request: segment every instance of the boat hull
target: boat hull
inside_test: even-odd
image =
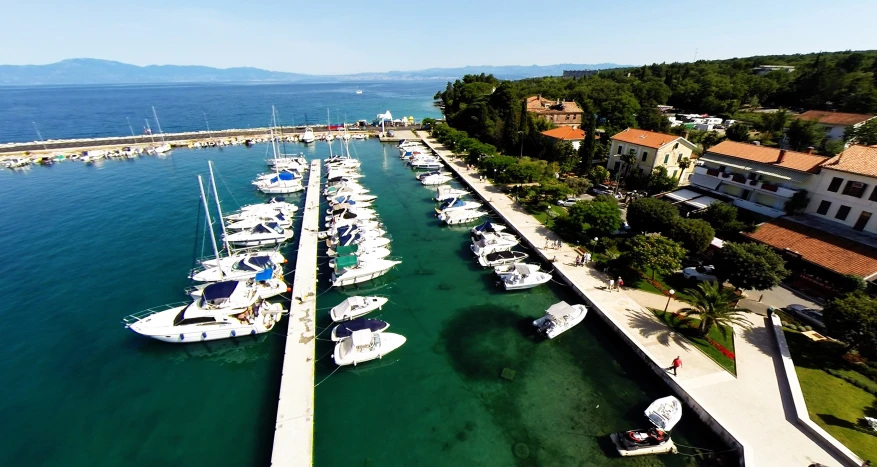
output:
[[[341,352],[342,341],[336,344],[333,354],[333,358],[336,364],[340,366],[357,365],[372,360],[379,359],[402,346],[406,342],[406,338],[398,334],[388,333],[380,333],[381,344],[379,348],[369,352],[359,353],[342,357]]]
[[[232,320],[214,323],[194,325],[154,327],[138,326],[138,322],[127,327],[139,335],[165,342],[178,344],[202,342],[253,336],[271,331],[282,319],[281,305],[272,305],[274,313],[263,313],[251,323],[247,323],[236,320]],[[160,312],[175,316],[185,307],[178,307]]]
[[[367,282],[384,275],[392,269],[399,262],[393,262],[393,265],[378,270],[366,272],[359,274],[349,274],[352,270],[339,275],[333,272],[331,277],[332,285],[335,287],[342,287]]]
[[[662,454],[675,454],[679,451],[671,439],[659,445],[638,447],[634,449],[628,449],[622,441],[622,438],[625,434],[625,432],[619,432],[610,434],[610,438],[615,446],[618,453],[623,457],[647,455]]]

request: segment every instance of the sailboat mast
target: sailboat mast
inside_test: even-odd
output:
[[[223,239],[226,249],[229,255],[233,254],[232,253],[232,249],[227,239],[228,235],[226,230],[225,221],[222,213],[220,201],[218,198],[218,192],[216,187],[214,174],[213,169],[212,161],[208,161],[209,172],[210,174],[210,179],[216,205],[221,227],[222,227]]]
[[[333,141],[328,137],[331,136],[330,113],[329,108],[327,108],[327,141],[329,145],[330,159],[333,157],[332,146]]]
[[[157,113],[154,107],[152,105],[152,109],[154,117],[156,121],[157,127],[162,141],[164,144],[164,139],[162,129],[161,129],[159,120],[157,116]]]
[[[154,145],[154,136],[153,136],[151,128],[149,124],[148,119],[145,119],[146,127],[150,136],[151,141]]]
[[[210,237],[215,256],[217,262],[217,266],[220,272],[220,277],[224,278],[224,273],[221,268],[219,262],[220,259],[217,246],[216,240],[214,236],[213,231],[212,224],[210,218],[208,204],[206,198],[202,179],[200,175],[198,175],[199,186],[201,195],[202,202],[205,210],[205,216],[208,227],[210,231]]]

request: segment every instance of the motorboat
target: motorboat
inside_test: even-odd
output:
[[[234,222],[229,222],[225,225],[227,230],[234,231],[244,230],[256,227],[259,223],[274,223],[284,228],[290,228],[292,225],[292,218],[284,215],[284,214],[274,211],[262,213],[258,212],[252,212],[253,215]]]
[[[145,310],[128,316],[122,319],[124,326],[138,334],[166,342],[176,343],[200,342],[261,334],[269,331],[282,319],[283,307],[279,304],[272,304],[259,298],[254,290],[236,281],[227,281],[208,285],[203,291],[200,297],[187,304],[171,304]]]
[[[326,243],[329,248],[341,245],[348,246],[352,244],[359,244],[368,241],[373,241],[380,238],[389,244],[390,240],[383,235],[386,235],[386,231],[379,229],[359,230],[357,227],[329,238]]]
[[[336,240],[342,237],[358,234],[363,234],[362,238],[372,238],[385,235],[387,232],[380,228],[380,225],[370,225],[352,224],[350,225],[341,226],[334,229],[334,233],[331,235],[331,239]]]
[[[13,157],[4,159],[4,166],[7,168],[12,169],[25,167],[31,165],[31,160],[27,158],[21,158]]]
[[[488,221],[472,228],[471,232],[474,237],[479,237],[486,233],[496,233],[503,232],[507,229],[506,225],[498,224]]]
[[[497,251],[499,252],[490,253],[486,255],[478,257],[478,263],[484,267],[494,267],[506,264],[521,262],[529,257],[527,253],[515,251]]]
[[[479,202],[463,200],[459,198],[443,202],[439,207],[435,208],[436,213],[439,214],[446,212],[466,210],[474,210],[479,208],[483,205]]]
[[[297,192],[305,190],[301,177],[297,177],[293,174],[288,172],[281,172],[266,180],[260,180],[253,183],[261,192],[268,194],[284,194]]]
[[[269,180],[275,177],[279,174],[286,173],[291,175],[294,179],[296,178],[301,179],[302,177],[301,172],[295,169],[278,169],[273,172],[265,173],[257,175],[256,179],[252,183],[253,185],[257,185],[265,183]]]
[[[477,256],[484,256],[488,254],[503,251],[509,251],[520,243],[517,238],[510,234],[501,233],[483,234],[479,238],[475,239],[469,249]]]
[[[433,199],[438,202],[444,202],[452,199],[456,199],[465,195],[469,194],[469,192],[465,190],[461,189],[457,189],[450,186],[438,186],[436,197]]]
[[[335,236],[342,232],[346,231],[350,227],[358,227],[364,229],[372,229],[379,228],[383,225],[380,222],[372,220],[364,220],[352,219],[337,223],[328,228],[328,230],[323,232],[318,233],[318,238],[322,239],[331,236]]]
[[[329,196],[333,197],[348,194],[367,194],[369,190],[354,182],[347,182],[337,185],[329,186],[324,189],[322,193],[325,196]]]
[[[441,169],[443,166],[442,162],[438,159],[434,157],[425,156],[427,157],[415,157],[408,161],[408,164],[412,167],[416,169],[428,169],[430,170]]]
[[[390,327],[389,323],[377,319],[357,318],[340,324],[339,324],[334,327],[331,334],[331,340],[337,342],[350,337],[353,332],[365,329],[370,331],[373,333],[381,333]]]
[[[330,309],[329,315],[334,322],[343,322],[355,319],[365,315],[373,311],[382,309],[382,306],[388,302],[388,298],[377,296],[353,296],[346,299],[334,307]]]
[[[544,335],[550,340],[583,321],[587,313],[587,306],[579,304],[570,305],[562,301],[548,308],[544,316],[533,321],[533,325],[537,328],[537,332]]]
[[[348,210],[352,212],[361,213],[377,213],[370,207],[372,206],[370,202],[360,202],[352,200],[348,200],[342,203],[332,204],[328,210],[327,208],[327,215],[333,215]]]
[[[216,257],[203,259],[199,262],[202,268],[212,268],[221,267],[224,269],[231,269],[233,265],[242,260],[249,258],[266,258],[271,263],[280,265],[287,262],[286,258],[277,250],[272,250],[268,251],[262,251],[239,253],[235,253],[217,260]],[[265,260],[258,260],[259,263]]]
[[[396,261],[384,259],[380,259],[365,261],[359,261],[358,257],[354,255],[337,257],[335,261],[335,267],[331,277],[332,285],[338,287],[351,285],[369,281],[385,274],[392,268],[401,263],[400,261]]]
[[[365,220],[373,220],[377,218],[377,214],[373,209],[367,208],[361,208],[357,209],[343,209],[325,217],[324,219],[327,223],[331,223],[337,219],[354,218]]]
[[[506,274],[501,277],[501,283],[506,291],[529,289],[546,283],[552,279],[552,275],[538,270],[538,266],[524,263],[515,263],[515,269],[512,273]]]
[[[283,281],[282,271],[266,268],[256,274],[253,278],[244,280],[235,280],[230,282],[238,282],[244,286],[250,288],[255,291],[257,298],[266,299],[274,297],[283,293],[290,292],[291,288]],[[213,284],[199,284],[185,291],[194,299],[202,295],[205,288]]]
[[[299,208],[293,203],[286,202],[284,197],[273,197],[266,203],[258,203],[243,206],[239,211],[225,216],[226,221],[236,221],[251,217],[258,217],[275,213],[281,213],[287,216],[292,216]]]
[[[152,150],[155,154],[164,154],[170,152],[172,149],[171,144],[166,142],[162,144],[154,147]]]
[[[379,248],[388,246],[391,242],[391,240],[385,237],[379,236],[368,237],[357,233],[352,235],[340,236],[336,239],[328,239],[326,243],[328,248],[343,246],[359,245],[361,249],[367,250],[368,249]]]
[[[270,159],[266,159],[266,163],[270,166],[278,170],[289,169],[301,172],[308,170],[309,165],[303,153],[298,154],[300,155],[294,156],[285,154],[275,155],[275,157]]]
[[[609,435],[621,457],[653,454],[674,453],[678,451],[670,436],[670,430],[681,420],[682,410],[682,403],[672,395],[655,400],[645,411],[645,415],[652,424],[653,428],[631,430],[624,432],[617,432]]]
[[[241,231],[227,234],[223,239],[228,243],[238,247],[261,246],[273,246],[285,242],[293,237],[293,229],[285,229],[275,223],[265,223],[263,222],[250,229],[246,229]]]
[[[331,257],[339,256],[354,255],[359,256],[370,255],[374,258],[382,258],[389,256],[390,252],[389,248],[383,247],[377,247],[371,246],[367,248],[359,246],[361,244],[354,244],[350,245],[342,245],[335,248],[328,248],[327,255]],[[334,264],[330,267],[334,268]]]
[[[515,274],[519,270],[518,265],[522,264],[526,266],[528,270],[532,272],[538,271],[542,268],[539,264],[533,263],[522,263],[513,263],[496,266],[493,269],[495,274],[501,279],[509,275]]]
[[[370,203],[378,198],[376,195],[364,194],[345,194],[338,196],[334,197],[329,200],[329,204],[332,205],[340,204],[352,201],[359,203],[361,206],[366,207],[365,203]]]
[[[363,362],[381,358],[385,355],[402,346],[405,342],[406,338],[398,334],[390,333],[374,333],[367,329],[364,329],[351,332],[351,337],[336,343],[333,357],[336,364],[340,366],[351,365],[356,365]]]
[[[442,221],[449,225],[454,225],[472,222],[475,221],[488,214],[486,211],[478,210],[456,210],[458,211],[443,212],[437,217]]]
[[[316,139],[313,129],[314,128],[307,126],[302,134],[298,140],[303,143],[308,144],[313,143]]]
[[[417,140],[402,140],[397,146],[398,148],[402,148],[414,146],[422,146],[423,144],[421,141]]]
[[[372,247],[368,249],[358,249],[355,254],[361,261],[367,262],[388,257],[391,253],[389,249],[385,247]],[[336,262],[334,258],[329,260],[329,265],[331,268],[335,268]],[[350,245],[348,246],[340,246],[336,249],[343,249],[353,247],[358,247],[358,245]],[[335,254],[340,257],[345,256],[345,254]]]
[[[286,261],[284,259],[279,263],[275,261],[269,253],[245,255],[241,258],[233,262],[228,266],[198,268],[190,272],[189,277],[193,280],[199,282],[213,282],[227,280],[244,280],[253,278],[260,272],[267,269],[279,272],[282,276],[282,262]]]
[[[443,185],[451,181],[453,177],[451,175],[443,174],[435,174],[424,177],[420,180],[422,185],[427,186]]]
[[[415,174],[415,179],[420,181],[429,176],[436,175],[446,175],[450,176],[451,174],[449,172],[445,172],[441,170],[434,170],[436,171],[420,172]]]
[[[357,221],[374,221],[376,217],[372,214],[368,214],[360,215],[353,212],[346,211],[342,213],[332,216],[329,220],[324,223],[327,228],[334,226],[341,225],[345,223],[351,223]]]

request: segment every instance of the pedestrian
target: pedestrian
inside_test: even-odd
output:
[[[558,250],[559,249],[561,248],[562,243],[560,239],[558,239],[557,241],[556,239],[555,246]]]
[[[580,265],[580,260],[581,260],[579,255],[577,255],[574,261],[574,266],[577,267]]]
[[[620,292],[621,288],[622,286],[623,288],[624,283],[623,279],[619,277],[617,283],[617,287]]]
[[[872,466],[872,462],[870,460],[866,460],[862,465],[861,467],[870,467]]]
[[[614,287],[614,279],[610,279],[609,282],[609,291],[612,291]]]
[[[589,252],[585,254],[585,263],[586,265],[590,264],[591,260],[592,260],[592,256],[590,252]]]
[[[672,362],[672,367],[668,368],[668,372],[671,368],[673,371],[673,375],[676,376],[677,374],[677,370],[682,366],[682,362],[680,357],[678,355]]]

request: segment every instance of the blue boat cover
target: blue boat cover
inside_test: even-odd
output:
[[[207,286],[203,289],[202,296],[204,300],[210,301],[214,301],[218,299],[222,299],[229,298],[234,291],[238,284],[238,281],[226,281],[222,282],[218,282]]]
[[[280,180],[284,180],[286,181],[295,179],[295,177],[292,173],[284,172],[279,174],[279,176]]]
[[[263,267],[270,266],[273,262],[269,256],[253,256],[255,257],[250,257],[248,262],[253,265]]]
[[[275,197],[271,199],[271,202],[281,202],[285,201],[285,197]]]
[[[255,275],[255,280],[258,281],[266,281],[272,278],[274,270],[270,268],[266,268]]]
[[[389,327],[388,323],[384,321],[376,319],[369,319],[361,317],[340,324],[336,326],[334,333],[337,338],[343,338],[350,337],[353,331],[367,329],[373,332],[377,332],[382,331]]]
[[[281,213],[279,213],[276,218],[279,220],[283,221],[286,220],[285,216]]]

